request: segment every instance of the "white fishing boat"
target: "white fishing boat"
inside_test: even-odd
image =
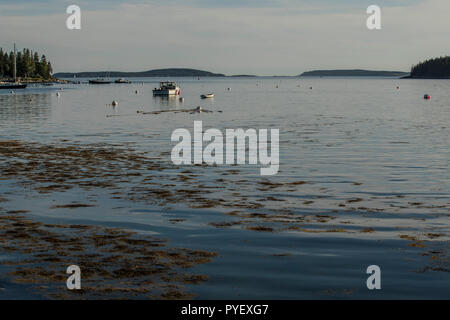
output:
[[[205,94],[201,95],[202,100],[203,99],[207,99],[214,98],[214,94],[212,93],[207,93],[209,94]]]
[[[123,78],[121,78],[114,81],[116,84],[129,84],[132,82]]]
[[[163,81],[165,82],[160,82],[160,87],[158,88],[154,88],[153,91],[153,95],[156,96],[165,96],[180,95],[181,91],[182,90],[178,87],[176,82],[168,81]]]

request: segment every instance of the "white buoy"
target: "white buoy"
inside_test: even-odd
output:
[[[203,107],[199,106],[195,109],[196,112],[201,113],[202,112],[202,108]]]
[[[135,94],[138,94],[138,90],[137,91],[136,89]]]
[[[58,91],[56,94],[57,97],[60,97],[60,93]]]
[[[112,106],[118,106],[118,101],[114,100],[112,103]]]
[[[184,102],[184,98],[182,97],[180,97],[179,100],[180,102]]]

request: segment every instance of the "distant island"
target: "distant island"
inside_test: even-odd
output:
[[[396,71],[373,71],[367,70],[355,69],[353,70],[318,70],[310,71],[302,73],[299,77],[400,77],[408,75],[408,72]]]
[[[422,79],[450,79],[450,56],[444,56],[446,57],[441,57],[427,60],[423,62],[421,62],[416,65],[412,67],[410,75],[403,78]]]
[[[111,71],[89,72],[82,72],[74,73],[62,72],[54,74],[53,76],[59,78],[99,78],[116,77],[120,78],[127,77],[224,77],[224,74],[212,73],[211,72],[193,69],[181,68],[172,68],[168,69],[160,69],[138,72],[125,72]]]
[[[233,75],[229,77],[237,77],[235,78],[241,77],[245,77],[243,78],[248,77],[258,77],[255,75],[249,75],[244,74],[240,75]]]

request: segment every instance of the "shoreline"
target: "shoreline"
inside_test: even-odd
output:
[[[74,83],[73,81],[66,80],[57,78],[45,79],[42,78],[38,79],[18,79],[17,81],[24,84],[44,84],[59,83],[63,84]],[[0,79],[0,83],[11,83],[15,82],[11,79],[7,78],[8,79]]]
[[[418,77],[407,76],[399,78],[402,79],[406,79],[427,80],[450,80],[450,77]]]

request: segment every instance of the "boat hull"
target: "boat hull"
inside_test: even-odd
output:
[[[89,84],[110,84],[113,82],[105,81],[101,81],[89,80]]]
[[[0,89],[25,89],[27,86],[27,84],[13,84],[9,85],[0,85]]]
[[[163,90],[155,89],[157,90],[153,90],[153,95],[156,96],[175,96],[180,94],[180,90],[179,89],[175,89]]]

